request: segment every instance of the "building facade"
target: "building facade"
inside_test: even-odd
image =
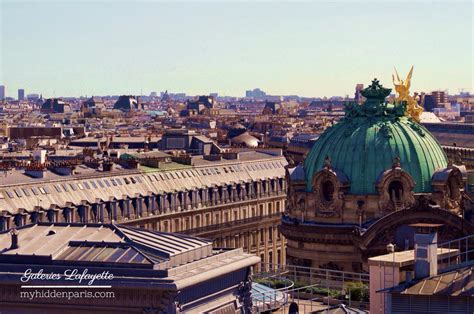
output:
[[[0,307],[4,313],[148,313],[152,314],[167,313],[249,313],[251,307],[250,286],[251,267],[258,263],[258,257],[243,253],[241,249],[213,249],[211,241],[195,237],[151,231],[112,224],[83,223],[36,223],[0,233]]]
[[[58,169],[49,170],[42,167],[32,166],[25,171],[36,180],[23,173],[7,174],[0,183],[0,229],[5,230],[38,222],[116,223],[159,231],[184,233],[210,238],[217,247],[239,247],[260,257],[267,264],[285,264],[285,240],[277,228],[286,202],[285,158],[280,155],[250,151],[232,155],[231,159],[207,160],[198,155],[188,164],[174,162],[162,165],[159,169],[145,167],[141,170],[122,170],[100,171],[82,166],[78,169],[69,171],[67,176],[56,175]]]

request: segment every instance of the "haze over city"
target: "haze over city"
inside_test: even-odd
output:
[[[319,2],[286,3],[212,2],[185,3],[151,2],[22,2],[2,0],[0,5],[1,19],[1,49],[0,82],[7,87],[7,96],[15,96],[18,88],[24,88],[29,92],[41,93],[46,97],[94,95],[141,94],[165,90],[193,95],[217,92],[221,95],[243,96],[245,91],[258,86],[271,95],[295,95],[316,97],[352,94],[355,83],[367,82],[376,76],[389,88],[394,65],[402,73],[406,73],[411,65],[415,65],[413,91],[447,90],[456,94],[460,88],[472,91],[473,56],[472,45],[472,1],[445,2],[386,3],[354,1],[333,3]]]

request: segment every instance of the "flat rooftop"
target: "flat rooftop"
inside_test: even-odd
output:
[[[414,250],[408,250],[406,251],[391,253],[370,258],[369,257],[368,263],[370,267],[370,265],[379,266],[389,266],[402,267],[414,264]],[[459,250],[455,249],[438,248],[437,251],[438,259],[443,259],[448,257],[455,256],[459,254]]]

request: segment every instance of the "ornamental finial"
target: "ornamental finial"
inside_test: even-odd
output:
[[[329,156],[326,156],[324,162],[324,168],[326,169],[330,169],[332,168],[331,159]]]
[[[396,156],[394,159],[394,161],[392,167],[393,168],[400,168],[401,166],[401,162],[400,162],[401,160],[399,156]]]

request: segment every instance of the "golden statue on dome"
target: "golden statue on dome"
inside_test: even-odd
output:
[[[403,101],[407,103],[406,110],[406,115],[411,116],[416,122],[420,122],[420,118],[422,111],[423,113],[423,108],[419,105],[417,99],[411,96],[409,91],[413,70],[413,66],[412,66],[405,80],[401,80],[396,69],[395,70],[396,77],[398,82],[395,81],[395,75],[392,74],[392,78],[395,89],[398,94],[395,100],[397,102],[401,102]]]

